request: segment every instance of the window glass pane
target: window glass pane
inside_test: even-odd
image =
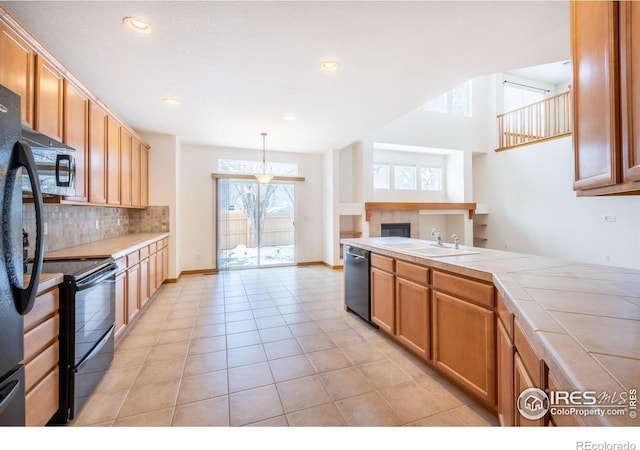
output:
[[[538,91],[506,85],[504,87],[504,92],[505,112],[508,112],[544,99],[544,92]]]
[[[453,115],[472,117],[472,88],[471,79],[469,81],[455,88],[450,92],[451,104],[451,109],[450,113]]]
[[[421,170],[421,189],[431,191],[438,191],[442,190],[442,168],[436,168],[422,167]]]
[[[374,189],[389,189],[390,186],[389,179],[390,172],[388,163],[374,163],[373,170],[373,179]]]
[[[416,190],[416,173],[417,171],[415,166],[395,165],[394,168],[394,188],[398,190]]]
[[[447,113],[447,94],[445,93],[423,105],[422,109],[428,111],[444,113]]]

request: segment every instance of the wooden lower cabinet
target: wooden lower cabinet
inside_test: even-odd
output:
[[[429,288],[404,278],[396,277],[396,335],[397,339],[414,352],[425,359],[430,359],[429,291],[430,292]]]
[[[514,414],[515,402],[513,381],[514,365],[514,348],[511,337],[501,320],[497,320],[496,347],[497,371],[497,397],[498,419],[501,426],[514,426]]]
[[[521,392],[528,388],[541,388],[538,384],[534,382],[525,367],[520,355],[516,352],[514,356],[514,397],[516,401]],[[515,426],[545,426],[545,416],[537,420],[532,420],[528,419],[518,412],[516,411],[514,415],[514,422]]]
[[[140,267],[138,262],[134,264],[126,270],[127,286],[127,323],[131,322],[138,312],[140,308],[139,304],[140,300],[139,287]]]
[[[126,272],[121,272],[116,275],[115,286],[115,336],[118,337],[125,328],[127,315],[126,302],[127,291],[126,282]]]
[[[395,278],[393,274],[372,266],[371,271],[371,309],[372,321],[376,324],[383,330],[392,335],[395,333]]]
[[[55,287],[37,296],[33,309],[24,318],[24,358],[22,362],[25,367],[25,391],[26,395],[25,410],[25,422],[27,426],[45,426],[58,409],[59,405],[59,300],[58,286]]]
[[[459,383],[490,407],[495,407],[496,403],[495,344],[495,315],[493,310],[483,307],[435,290],[432,295],[433,359],[435,366],[441,371]]]
[[[141,308],[145,306],[150,297],[149,292],[149,257],[140,262],[139,285],[139,307]]]
[[[157,267],[157,253],[152,253],[149,257],[148,268],[149,266],[148,281],[148,296],[151,297],[155,294],[158,284],[157,285],[158,280]]]

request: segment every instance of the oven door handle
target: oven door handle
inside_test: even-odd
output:
[[[90,362],[93,357],[99,353],[109,341],[114,331],[115,325],[112,325],[109,330],[94,347],[89,354],[86,355],[83,359],[73,370],[74,373],[77,373],[82,370],[83,367]]]
[[[89,289],[103,282],[107,279],[114,276],[117,272],[117,268],[113,268],[115,269],[110,270],[104,274],[97,278],[84,283],[80,283],[76,284],[76,288],[77,292]]]

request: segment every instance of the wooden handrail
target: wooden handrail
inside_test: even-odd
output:
[[[501,151],[524,145],[560,137],[572,134],[572,112],[570,98],[570,90],[545,99],[502,114],[497,115],[499,148],[495,151]]]

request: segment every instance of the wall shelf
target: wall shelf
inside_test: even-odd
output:
[[[395,202],[367,202],[365,205],[365,220],[370,221],[372,212],[378,210],[398,210],[402,211],[423,210],[468,210],[469,214],[469,219],[473,220],[475,215],[476,203],[417,203]]]

